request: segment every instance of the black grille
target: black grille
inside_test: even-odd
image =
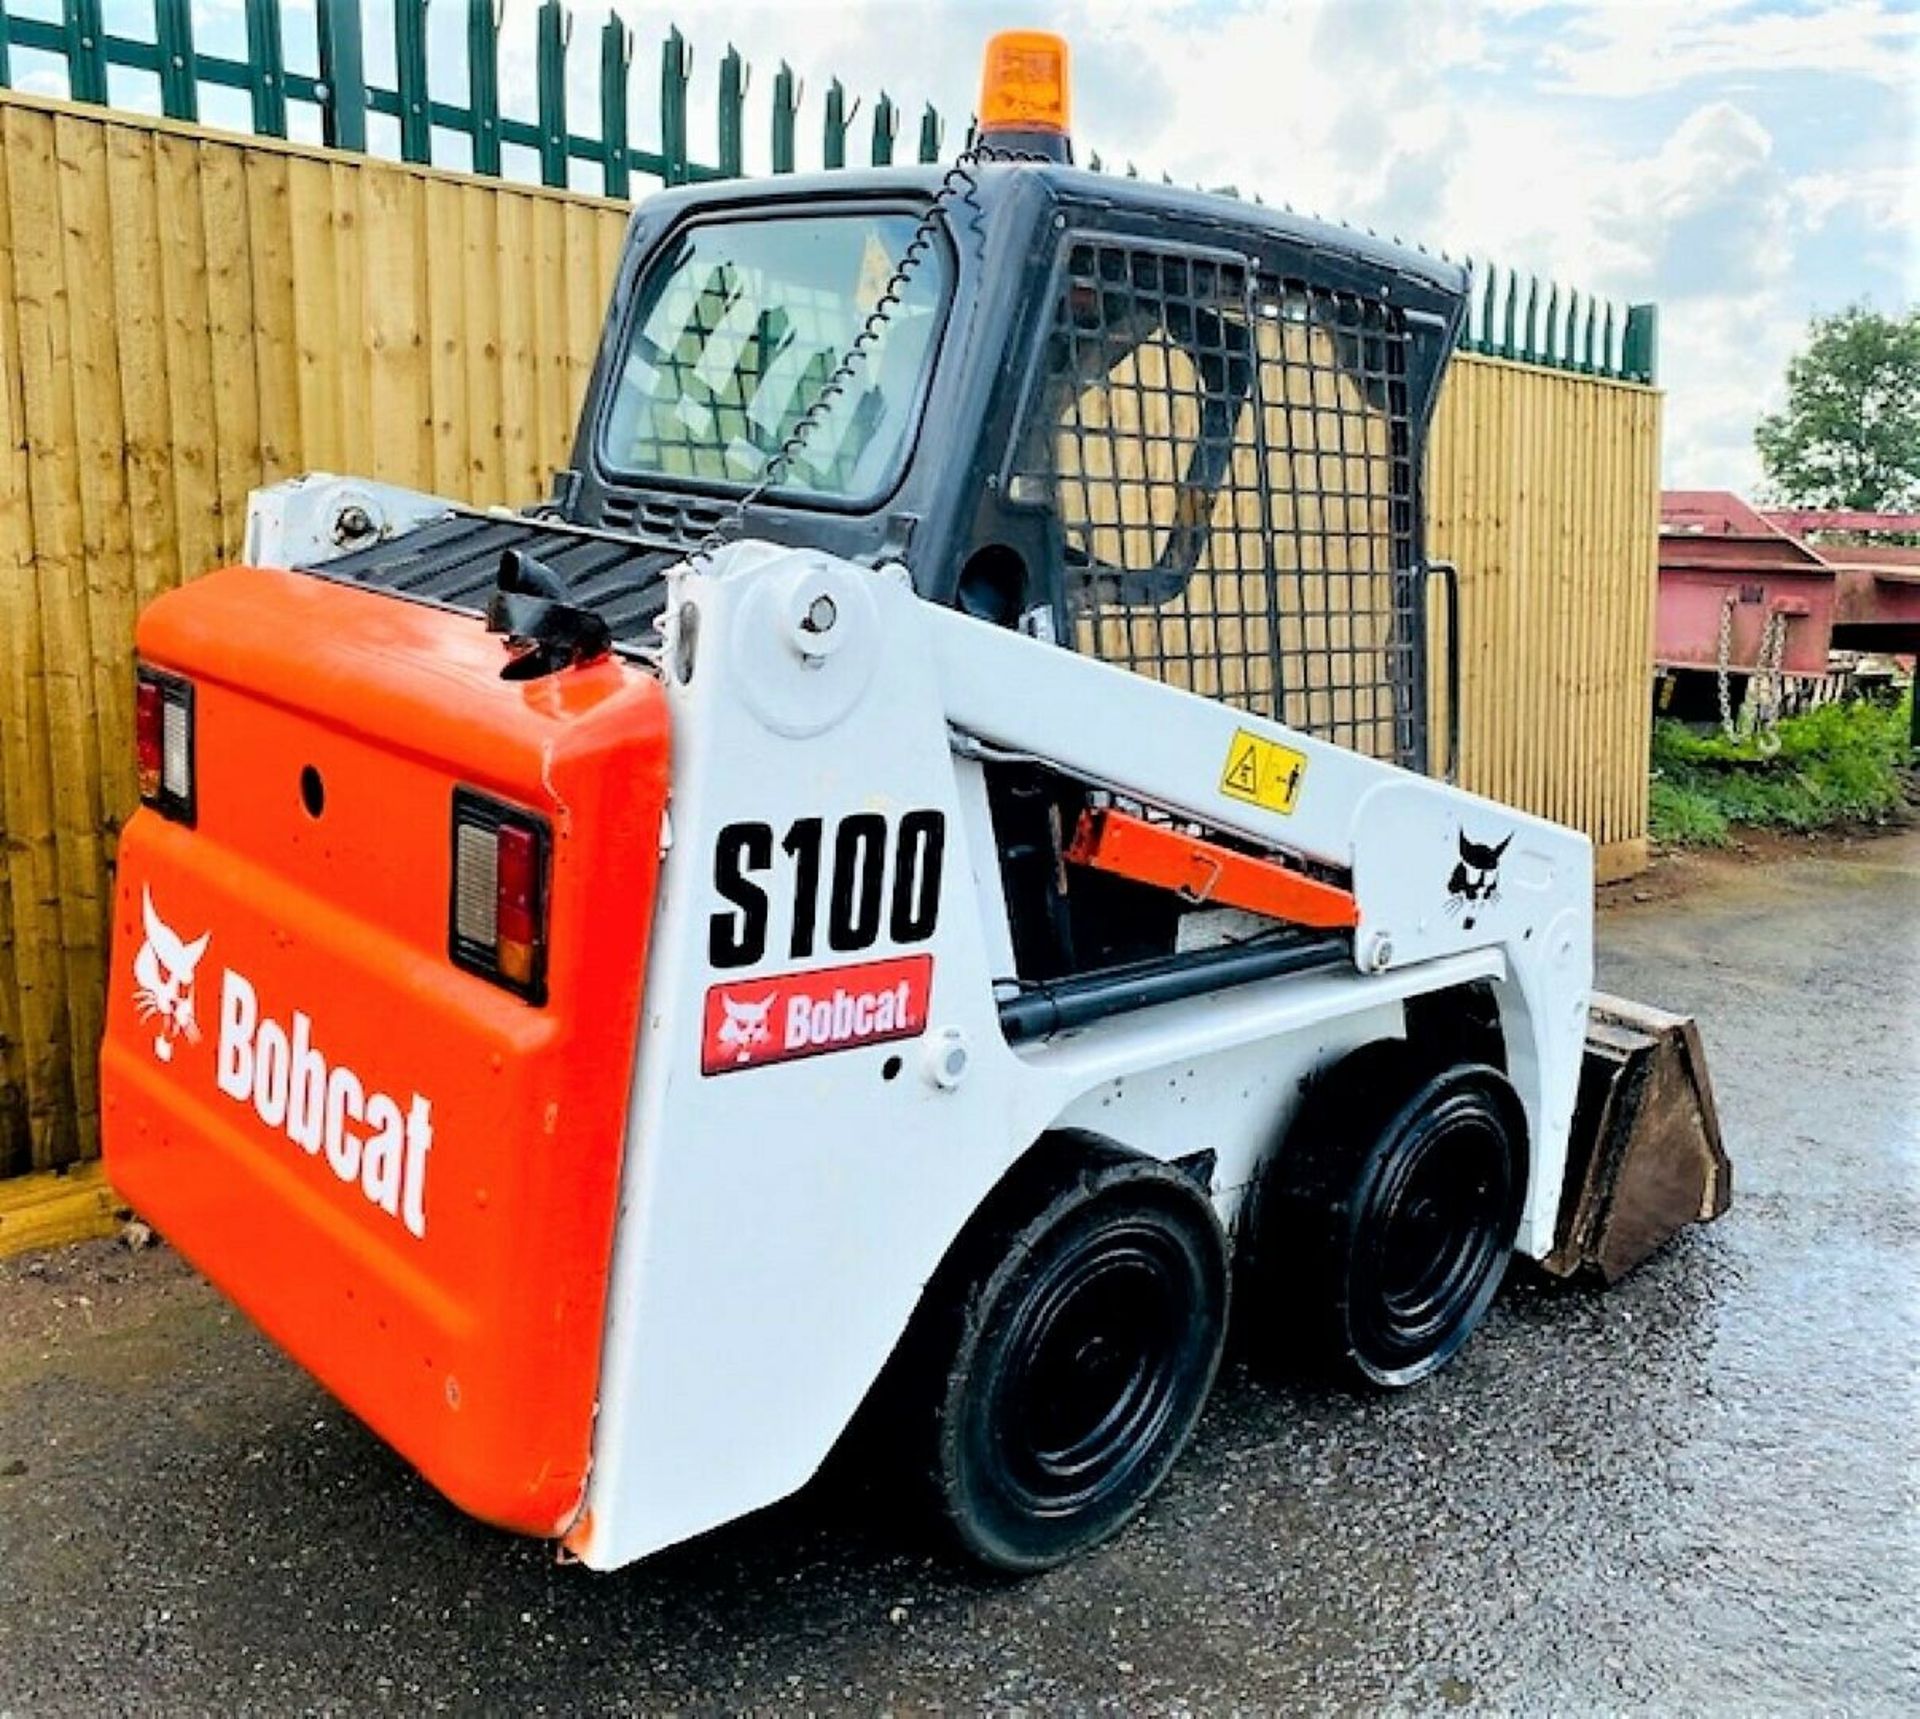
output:
[[[1416,486],[1407,385],[1409,335],[1401,311],[1376,299],[1264,270],[1237,254],[1076,234],[1064,245],[1061,285],[1038,392],[1030,406],[1011,483],[1011,499],[1051,506],[1061,530],[1072,638],[1076,648],[1374,756],[1420,768],[1425,748],[1416,545]]]
[[[600,519],[608,530],[633,531],[651,541],[695,548],[723,521],[728,510],[723,505],[681,501],[654,496],[642,497],[614,492],[603,500]]]

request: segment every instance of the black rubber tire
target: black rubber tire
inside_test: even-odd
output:
[[[1188,1177],[1155,1161],[1101,1151],[1015,1217],[977,1236],[947,1288],[932,1379],[932,1452],[926,1466],[938,1510],[965,1553],[993,1569],[1026,1575],[1056,1566],[1115,1534],[1158,1488],[1189,1439],[1217,1371],[1226,1328],[1230,1282],[1227,1243],[1209,1198]]]
[[[1379,1388],[1405,1388],[1433,1374],[1457,1353],[1493,1301],[1511,1257],[1526,1190],[1525,1114],[1504,1074],[1486,1065],[1459,1064],[1436,1071],[1401,1041],[1385,1041],[1355,1051],[1314,1082],[1292,1127],[1257,1183],[1242,1256],[1243,1308],[1253,1347],[1275,1361]]]

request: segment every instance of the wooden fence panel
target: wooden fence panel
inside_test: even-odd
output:
[[[238,553],[250,488],[307,469],[359,472],[484,503],[534,499],[566,458],[626,222],[623,204],[306,148],[0,92],[0,1175],[90,1155],[98,1122],[93,1050],[100,1032],[114,837],[131,807],[131,620],[152,595]],[[1436,550],[1461,564],[1464,779],[1471,787],[1589,829],[1616,871],[1644,854],[1648,658],[1657,507],[1658,395],[1633,385],[1463,355],[1444,391],[1431,463],[1430,515]]]
[[[1465,354],[1455,360],[1441,396],[1429,457],[1427,501],[1432,552],[1459,565],[1461,590],[1461,782],[1473,790],[1583,829],[1594,839],[1601,877],[1627,875],[1646,864],[1651,629],[1657,558],[1660,395],[1644,385],[1546,371]]]
[[[0,1175],[88,1156],[98,1127],[94,1051],[101,1029],[113,841],[134,800],[130,732],[132,619],[153,595],[238,554],[250,489],[304,469],[364,472],[480,502],[523,501],[541,493],[570,450],[572,411],[585,382],[627,215],[623,205],[276,143],[231,138],[161,121],[0,93]]]

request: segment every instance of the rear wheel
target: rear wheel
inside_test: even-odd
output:
[[[1139,1510],[1175,1462],[1198,1419],[1218,1364],[1226,1322],[1228,1275],[1225,1242],[1209,1200],[1189,1179],[1161,1164],[1114,1155],[1083,1170],[1024,1222],[997,1230],[952,1294],[943,1325],[950,1345],[936,1391],[931,1477],[942,1513],[964,1550],[1002,1571],[1031,1572],[1051,1567],[1109,1537]]]
[[[1282,1359],[1314,1365],[1375,1386],[1404,1387],[1430,1375],[1455,1355],[1494,1299],[1513,1248],[1526,1187],[1521,1106],[1503,1075],[1481,1064],[1425,1070],[1405,1045],[1394,1041],[1356,1051],[1317,1082],[1257,1190],[1246,1249],[1250,1315],[1263,1328],[1255,1342]]]

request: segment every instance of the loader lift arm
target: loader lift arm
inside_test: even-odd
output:
[[[925,610],[957,751],[1022,757],[1288,859],[1313,862],[1350,880],[1351,929],[1306,931],[1298,913],[1269,909],[1295,929],[1214,951],[1172,956],[1119,975],[1099,972],[1019,993],[1000,1010],[1010,1037],[1023,1038],[1207,990],[1341,965],[1378,975],[1478,949],[1498,955],[1505,983],[1497,988],[1536,1156],[1521,1247],[1558,1276],[1589,1270],[1613,1282],[1688,1223],[1712,1220],[1727,1210],[1732,1183],[1697,1029],[1691,1021],[1612,998],[1591,998],[1591,846],[1581,835],[1336,745],[930,605]],[[1226,782],[1250,740],[1297,756],[1297,793],[1286,811],[1250,803]],[[1463,866],[1497,851],[1495,897],[1456,907]],[[1026,690],[1016,701],[994,691],[1015,683]],[[1098,723],[1073,718],[1091,708],[1106,713]]]
[[[1340,964],[1364,974],[1381,975],[1480,950],[1499,962],[1509,1041],[1528,1048],[1512,1069],[1538,1153],[1523,1246],[1538,1256],[1552,1249],[1568,1130],[1578,1086],[1591,976],[1591,846],[1574,832],[1220,703],[932,604],[919,606],[957,752],[1026,760],[1275,854],[1292,856],[1349,877],[1355,912],[1351,929],[1273,945],[1264,962],[1256,944],[1233,952],[1249,978]],[[1462,838],[1486,845],[1504,843],[1497,896],[1475,912],[1454,910],[1448,887]],[[1299,762],[1287,810],[1230,792],[1229,773],[1251,745],[1257,757],[1287,756]],[[1175,955],[1165,969],[1194,971],[1198,990],[1222,983],[1204,955]],[[1074,989],[1070,980],[1053,987],[1054,1006]],[[1105,982],[1097,971],[1078,981],[1087,988]]]

